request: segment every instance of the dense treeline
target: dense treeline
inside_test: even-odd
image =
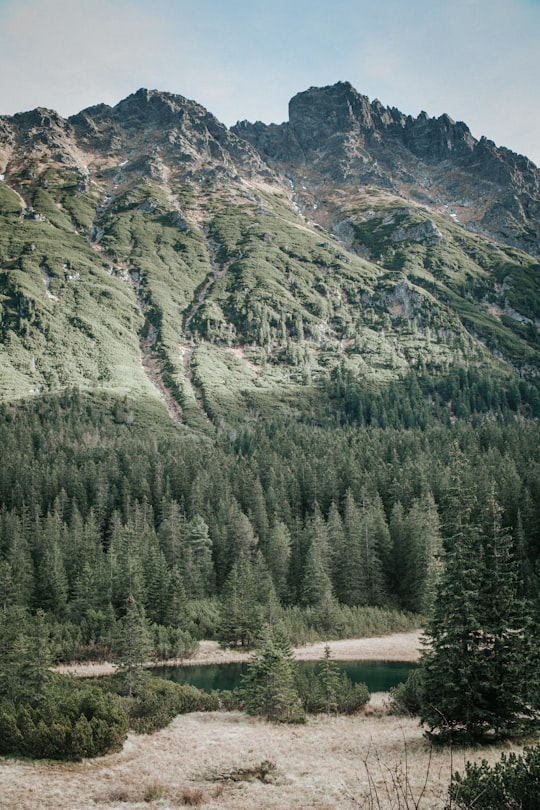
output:
[[[449,523],[452,447],[458,444],[465,460],[464,486],[473,496],[472,520],[480,521],[483,505],[494,496],[518,554],[524,590],[536,595],[540,541],[540,448],[538,424],[518,417],[505,419],[492,416],[421,429],[331,428],[276,420],[241,429],[222,427],[213,441],[156,424],[150,431],[143,412],[133,403],[74,393],[3,407],[0,417],[2,464],[0,470],[0,552],[2,556],[2,598],[9,591],[20,607],[32,613],[45,610],[60,657],[107,656],[130,596],[135,599],[150,630],[155,654],[165,656],[190,647],[190,637],[214,636],[229,644],[253,644],[264,622],[283,614],[294,639],[309,627],[323,635],[349,633],[378,612],[383,623],[404,622],[404,614],[427,612],[445,543],[445,528]]]
[[[540,387],[536,380],[502,380],[479,369],[458,367],[443,375],[435,375],[422,371],[409,373],[404,379],[390,383],[375,395],[352,371],[344,366],[334,368],[326,387],[329,403],[328,410],[341,422],[362,427],[421,428],[441,424],[449,426],[457,419],[477,419],[489,414],[505,421],[517,415],[538,419],[540,415]]]

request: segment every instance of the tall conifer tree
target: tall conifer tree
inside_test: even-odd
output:
[[[524,604],[518,595],[517,566],[513,553],[511,535],[502,528],[500,507],[491,496],[481,517],[475,517],[473,496],[461,485],[462,460],[458,457],[454,462],[453,499],[448,512],[450,516],[445,569],[438,586],[432,618],[427,628],[428,646],[422,658],[423,677],[421,719],[433,736],[440,739],[476,741],[505,736],[522,730],[533,715],[527,702],[531,669],[531,652],[528,637],[528,619]]]

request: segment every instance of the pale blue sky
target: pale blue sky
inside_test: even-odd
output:
[[[197,100],[228,125],[240,119],[280,122],[287,119],[288,99],[303,89],[348,80],[360,92],[416,116],[423,108],[430,115],[449,114],[453,119],[466,121],[475,137],[484,136],[540,162],[540,0],[257,0],[0,0],[0,114],[9,114],[39,106],[50,107],[67,116],[100,101],[112,104],[141,87],[167,90]]]

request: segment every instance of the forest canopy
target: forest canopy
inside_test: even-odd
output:
[[[223,431],[213,440],[156,423],[149,428],[147,414],[133,402],[73,391],[65,395],[3,406],[0,418],[2,465],[0,472],[0,552],[4,561],[3,599],[9,587],[19,607],[31,613],[43,609],[55,641],[56,658],[108,657],[115,623],[123,619],[130,594],[142,608],[156,648],[189,644],[189,638],[216,637],[229,644],[253,644],[261,625],[282,610],[294,639],[335,636],[361,631],[374,632],[411,627],[430,608],[435,580],[444,555],[446,527],[451,524],[451,455],[456,444],[464,457],[463,488],[471,497],[471,520],[480,521],[487,502],[494,497],[518,558],[523,591],[536,599],[540,537],[540,448],[538,423],[514,417],[463,419],[449,425],[385,429],[300,422],[287,417]]]

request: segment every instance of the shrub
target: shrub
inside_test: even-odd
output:
[[[200,789],[184,788],[181,793],[180,800],[183,805],[190,806],[197,806],[201,805],[204,801],[204,792]]]
[[[346,673],[341,673],[336,681],[332,701],[332,710],[337,714],[352,714],[360,710],[370,700],[370,694],[367,685],[363,683],[354,684]],[[319,672],[298,669],[296,676],[296,682],[301,701],[305,711],[312,714],[328,712],[329,703]]]
[[[169,627],[155,624],[151,627],[154,656],[157,660],[180,659],[188,658],[192,657],[199,647],[199,642],[188,633],[174,627]]]
[[[219,709],[219,701],[216,695],[210,695],[190,685],[182,685],[156,677],[147,676],[129,703],[128,714],[130,727],[139,733],[150,733],[167,725],[176,715],[197,711],[211,711]]]
[[[244,708],[244,701],[242,691],[239,687],[232,690],[223,690],[211,693],[218,701],[219,709],[223,711],[242,711]]]
[[[158,783],[150,783],[144,790],[144,794],[143,798],[145,802],[150,803],[154,801],[158,801],[167,798],[167,789],[162,785]]]
[[[324,697],[321,684],[314,670],[303,669],[297,666],[295,675],[297,688],[304,710],[308,713],[313,714],[322,713],[324,710]]]
[[[220,623],[220,610],[219,603],[215,600],[208,599],[204,600],[195,600],[189,601],[186,607],[185,626],[186,631],[193,639],[211,639],[215,637],[215,631]]]
[[[360,710],[370,700],[370,694],[367,685],[363,683],[359,683],[353,684],[349,677],[344,673],[341,679],[341,684],[337,696],[337,708],[339,713],[348,714],[352,714]]]
[[[55,690],[34,704],[13,704],[5,703],[0,711],[0,754],[15,754],[32,757],[65,760],[79,760],[85,757],[98,756],[121,748],[127,733],[127,717],[117,697],[95,688],[76,688],[56,685]]]
[[[404,632],[417,629],[419,625],[419,619],[417,615],[387,608],[368,606],[352,606],[337,604],[333,606],[331,617],[331,628],[325,625],[324,618],[316,608],[295,606],[284,608],[282,616],[282,622],[292,643],[301,644],[324,640],[331,633],[331,638],[356,638],[383,635],[395,632]]]
[[[421,680],[422,674],[420,669],[412,669],[405,682],[398,685],[390,690],[390,703],[389,705],[390,713],[396,715],[419,715],[420,711]]]
[[[517,755],[513,753],[501,755],[501,760],[492,767],[484,759],[480,765],[468,762],[466,766],[466,771],[463,777],[456,773],[449,789],[450,803],[447,808],[454,807],[458,810],[518,810],[537,810],[540,793],[540,745],[533,747],[525,747],[523,755]]]

